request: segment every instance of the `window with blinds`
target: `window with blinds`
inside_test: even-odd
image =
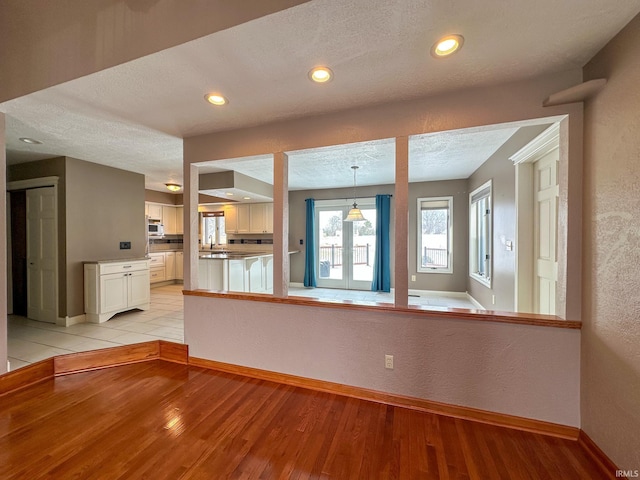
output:
[[[417,271],[427,273],[453,273],[452,254],[453,223],[452,219],[453,207],[453,196],[446,197],[431,197],[418,199],[417,210],[418,214],[417,225],[418,240],[417,245]]]

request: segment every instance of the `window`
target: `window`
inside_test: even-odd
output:
[[[225,229],[225,218],[223,212],[202,212],[202,246],[204,247],[208,245],[222,245],[227,243],[227,239]]]
[[[417,206],[418,217],[417,266],[417,272],[440,273],[452,273],[452,239],[453,235],[452,228],[453,196],[443,197],[419,198]]]
[[[469,245],[470,251],[469,255],[470,277],[491,288],[492,224],[491,202],[492,186],[491,179],[489,181],[470,193]]]

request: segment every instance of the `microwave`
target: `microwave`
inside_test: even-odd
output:
[[[164,227],[162,224],[156,223],[148,223],[148,234],[150,237],[153,236],[163,236],[164,234]]]

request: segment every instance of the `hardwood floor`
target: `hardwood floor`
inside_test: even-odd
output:
[[[215,479],[533,479],[600,479],[604,477],[576,442],[431,414],[189,366],[157,360],[58,377],[0,396],[0,477],[4,479]]]

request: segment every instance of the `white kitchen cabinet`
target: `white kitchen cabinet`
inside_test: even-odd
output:
[[[84,268],[84,288],[85,312],[87,321],[94,323],[101,323],[106,321],[117,313],[136,308],[147,311],[150,307],[150,292],[149,281],[150,269],[148,260],[137,260],[128,262],[105,262],[85,263]]]
[[[227,260],[228,264],[228,283],[226,289],[230,291],[243,292],[245,291],[245,259],[233,259],[231,260]]]
[[[165,252],[165,280],[174,280],[176,277],[176,252]]]
[[[183,271],[184,263],[184,256],[183,252],[176,252],[176,260],[175,258],[176,266],[176,274],[175,278],[178,280],[184,280],[184,275]]]
[[[224,213],[225,225],[225,229],[226,233],[237,233],[238,229],[237,212],[235,205],[225,205],[223,209]]]
[[[228,266],[227,264],[228,260],[200,259],[198,264],[199,284],[199,288],[209,290],[226,290]]]
[[[162,205],[147,203],[146,205],[148,208],[147,214],[151,220],[155,220],[162,221]]]
[[[182,235],[184,232],[184,209],[182,206],[178,206],[177,208],[176,206],[176,233]]]
[[[164,233],[168,235],[173,235],[177,234],[176,209],[176,207],[170,206],[162,206],[162,223],[164,226]]]
[[[150,260],[150,283],[156,283],[161,282],[166,280],[165,263],[165,252],[159,253],[153,253],[149,254]]]
[[[250,233],[273,233],[273,204],[250,204]]]
[[[251,233],[250,222],[250,204],[240,204],[235,206],[236,210],[237,222],[237,228],[236,233]]]

